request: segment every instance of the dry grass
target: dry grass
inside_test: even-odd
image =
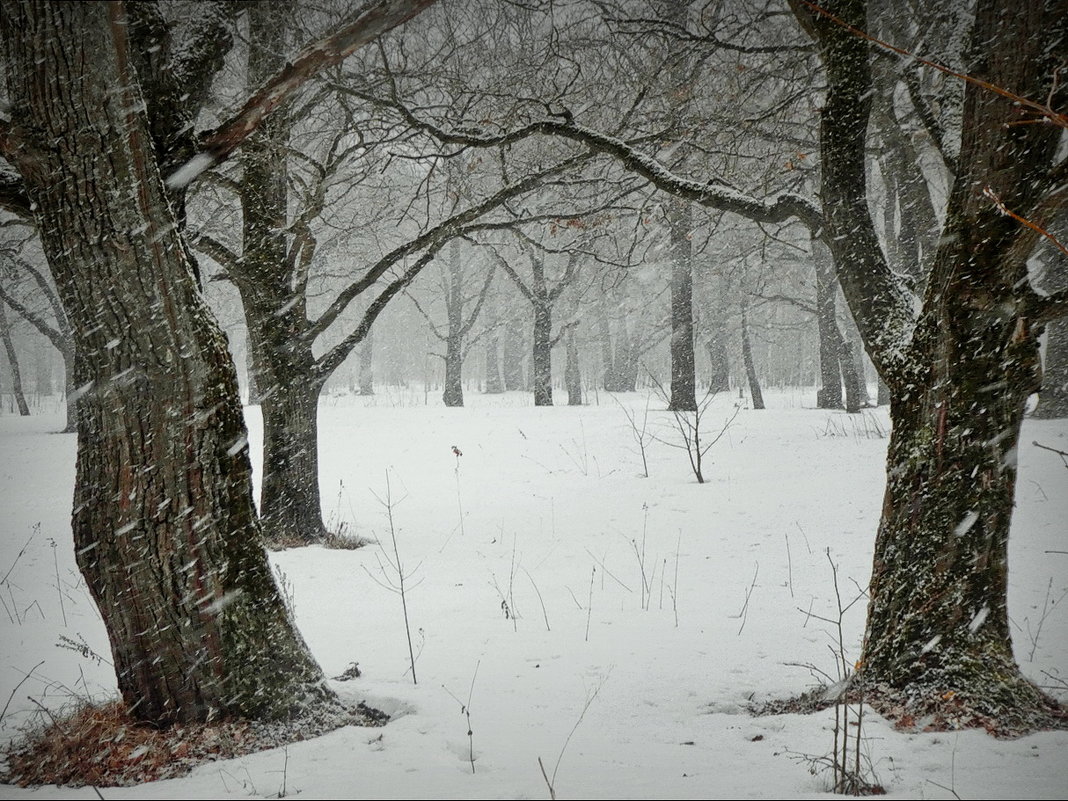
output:
[[[6,767],[0,781],[25,787],[34,785],[97,786],[127,786],[185,775],[198,764],[232,758],[314,737],[345,725],[381,726],[389,719],[385,714],[361,704],[353,709],[335,705],[281,724],[231,720],[209,724],[187,724],[158,728],[133,719],[119,700],[102,705],[83,705],[64,717],[50,717],[48,724],[8,746]]]

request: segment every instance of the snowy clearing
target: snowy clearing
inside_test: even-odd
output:
[[[851,415],[812,409],[814,391],[767,392],[768,411],[743,409],[707,457],[705,486],[695,481],[660,402],[650,400],[648,452],[650,477],[646,479],[626,415],[604,392],[583,407],[530,408],[529,394],[469,395],[466,409],[423,406],[423,392],[384,387],[374,398],[324,397],[319,408],[324,519],[352,534],[391,546],[384,502],[388,470],[399,553],[412,586],[407,595],[419,685],[412,685],[400,598],[381,585],[394,579],[377,544],[353,551],[297,549],[272,555],[307,643],[329,677],[358,662],[363,677],[332,686],[395,716],[385,729],[346,729],[287,748],[200,766],[183,779],[102,791],[105,798],[331,797],[549,798],[539,757],[560,798],[806,798],[825,792],[830,777],[810,774],[806,757],[830,752],[833,713],[750,717],[747,704],[798,694],[816,684],[808,666],[834,672],[831,627],[805,614],[836,615],[828,551],[849,601],[867,581],[882,494],[888,417],[885,408]],[[37,703],[55,711],[86,695],[101,701],[115,694],[114,675],[92,655],[110,656],[103,625],[75,569],[69,522],[76,438],[48,433],[62,427],[62,416],[0,417],[1,696],[8,705],[1,724],[5,740],[41,716]],[[1068,421],[1026,421],[1023,428],[1008,596],[1017,658],[1026,674],[1042,685],[1068,674],[1068,616],[1059,603],[1068,589],[1068,473],[1057,454],[1032,447],[1032,441],[1068,450]],[[866,746],[876,777],[895,798],[1063,798],[1068,794],[1068,732],[1041,733],[1010,742],[978,732],[900,733],[873,715],[864,720]],[[94,789],[0,787],[0,798],[94,798]],[[846,655],[857,658],[864,621],[863,600],[845,618]],[[716,398],[706,422],[713,435],[733,411],[733,398]],[[246,410],[255,461],[261,436],[258,408]],[[641,423],[647,405],[644,394],[618,395]]]

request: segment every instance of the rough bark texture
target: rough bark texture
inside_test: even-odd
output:
[[[306,298],[294,276],[295,266],[286,237],[288,195],[286,157],[289,123],[284,114],[271,115],[245,142],[241,152],[242,177],[240,189],[243,218],[243,257],[231,269],[231,278],[241,294],[256,371],[256,386],[263,415],[264,435],[263,479],[261,485],[260,515],[266,541],[274,546],[313,543],[325,538],[318,474],[317,401],[322,382],[317,373],[307,329]],[[287,7],[264,3],[251,7],[248,67],[248,85],[254,88],[284,65]]]
[[[824,178],[823,193],[842,282],[869,349],[891,389],[893,431],[889,447],[887,488],[876,544],[861,678],[884,710],[911,719],[933,714],[935,725],[987,727],[1010,732],[1052,723],[1056,706],[1021,675],[1013,657],[1006,603],[1007,547],[1016,477],[1016,451],[1026,397],[1038,386],[1038,348],[1034,329],[1028,318],[1026,259],[1037,236],[1000,211],[984,191],[991,191],[1019,215],[1035,215],[1051,185],[1049,169],[1061,132],[1050,125],[1028,124],[1019,105],[974,84],[966,87],[961,157],[922,310],[910,341],[893,334],[908,307],[895,308],[892,294],[872,303],[872,289],[893,279],[876,245],[870,217],[855,202],[864,196],[864,141],[871,82],[866,44],[834,23],[817,20],[829,85],[821,127]],[[970,74],[1028,98],[1048,98],[1057,56],[1067,50],[1068,5],[1062,0],[1021,4],[1005,0],[980,0],[976,13]],[[855,0],[832,3],[832,11],[858,27],[864,25],[864,6]],[[873,331],[871,314],[886,305],[886,332]],[[1050,98],[1055,108],[1066,101],[1063,89]],[[865,274],[876,276],[872,287],[858,286]]]
[[[687,411],[696,411],[693,297],[692,245],[691,241],[692,215],[689,202],[674,199],[667,206],[671,255],[670,302],[671,333],[670,346],[671,363],[670,410]]]
[[[505,391],[500,362],[500,339],[498,335],[497,304],[496,298],[491,298],[487,304],[485,315],[485,324],[488,332],[486,336],[484,345],[485,365],[485,394],[499,394]]]
[[[79,445],[72,526],[79,565],[107,626],[120,690],[137,717],[154,722],[206,720],[214,716],[282,717],[326,693],[321,674],[292,625],[277,590],[263,550],[252,499],[247,443],[234,370],[221,332],[204,304],[164,193],[127,48],[125,20],[119,4],[30,2],[11,0],[1,6],[13,118],[31,124],[14,132],[20,144],[18,166],[36,206],[40,236],[78,347],[76,384],[91,386],[79,403]]]
[[[532,380],[535,406],[553,406],[551,358],[552,307],[547,303],[535,302],[533,318],[532,355]]]
[[[579,362],[579,354],[576,334],[573,328],[567,332],[566,344],[565,384],[568,394],[568,406],[579,406],[583,404],[581,373]]]

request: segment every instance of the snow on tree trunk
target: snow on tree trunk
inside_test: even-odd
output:
[[[576,333],[573,328],[567,332],[566,346],[565,384],[567,389],[569,406],[581,406],[583,402],[582,393],[582,384]]]
[[[532,353],[532,378],[535,406],[553,406],[551,366],[551,347],[552,309],[548,302],[534,302]]]
[[[201,297],[155,162],[138,86],[129,60],[125,21],[120,4],[4,1],[3,26],[13,119],[31,123],[13,132],[20,144],[18,165],[36,206],[37,227],[77,345],[76,385],[89,387],[79,401],[79,439],[72,525],[78,563],[107,627],[120,691],[135,716],[156,723],[203,720],[229,715],[278,719],[330,694],[280,599],[263,549],[251,494],[251,471],[236,378],[223,335]]]
[[[741,315],[741,331],[743,360],[751,396],[752,405],[754,410],[764,410],[765,406],[753,356],[747,310],[743,309]]]
[[[974,83],[966,86],[960,161],[947,208],[946,220],[919,316],[882,255],[866,205],[865,140],[872,86],[867,43],[825,17],[807,17],[822,46],[829,87],[821,118],[822,196],[840,280],[870,355],[891,389],[892,436],[887,460],[887,487],[877,539],[860,676],[882,710],[907,720],[933,714],[933,724],[1015,730],[1052,723],[1055,704],[1022,676],[1014,660],[1006,608],[1009,533],[1016,477],[1016,451],[1026,397],[1038,387],[1038,345],[1030,309],[1039,308],[1028,282],[1026,260],[1039,235],[999,210],[995,197],[1022,216],[1036,214],[1057,181],[1050,169],[1062,132],[1054,126],[1038,124],[1022,106]],[[1007,0],[981,0],[976,9],[969,74],[1021,96],[1064,105],[1064,88],[1050,95],[1058,55],[1068,49],[1068,1],[1022,4]],[[827,9],[854,26],[865,26],[863,2],[840,0]]]
[[[692,213],[688,201],[677,199],[670,202],[667,207],[671,254],[670,297],[671,334],[670,343],[671,367],[670,401],[669,409],[680,411],[696,411],[693,300],[692,245],[690,240],[692,225]]]

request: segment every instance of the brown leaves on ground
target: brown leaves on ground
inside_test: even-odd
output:
[[[99,706],[84,705],[68,716],[51,719],[51,724],[8,747],[7,768],[0,781],[26,786],[52,784],[72,786],[127,786],[185,775],[198,764],[237,757],[317,736],[345,725],[380,726],[389,720],[386,715],[361,703],[354,709],[333,706],[287,722],[265,723],[246,721],[226,721],[208,724],[187,724],[158,728],[135,720],[119,700]]]

